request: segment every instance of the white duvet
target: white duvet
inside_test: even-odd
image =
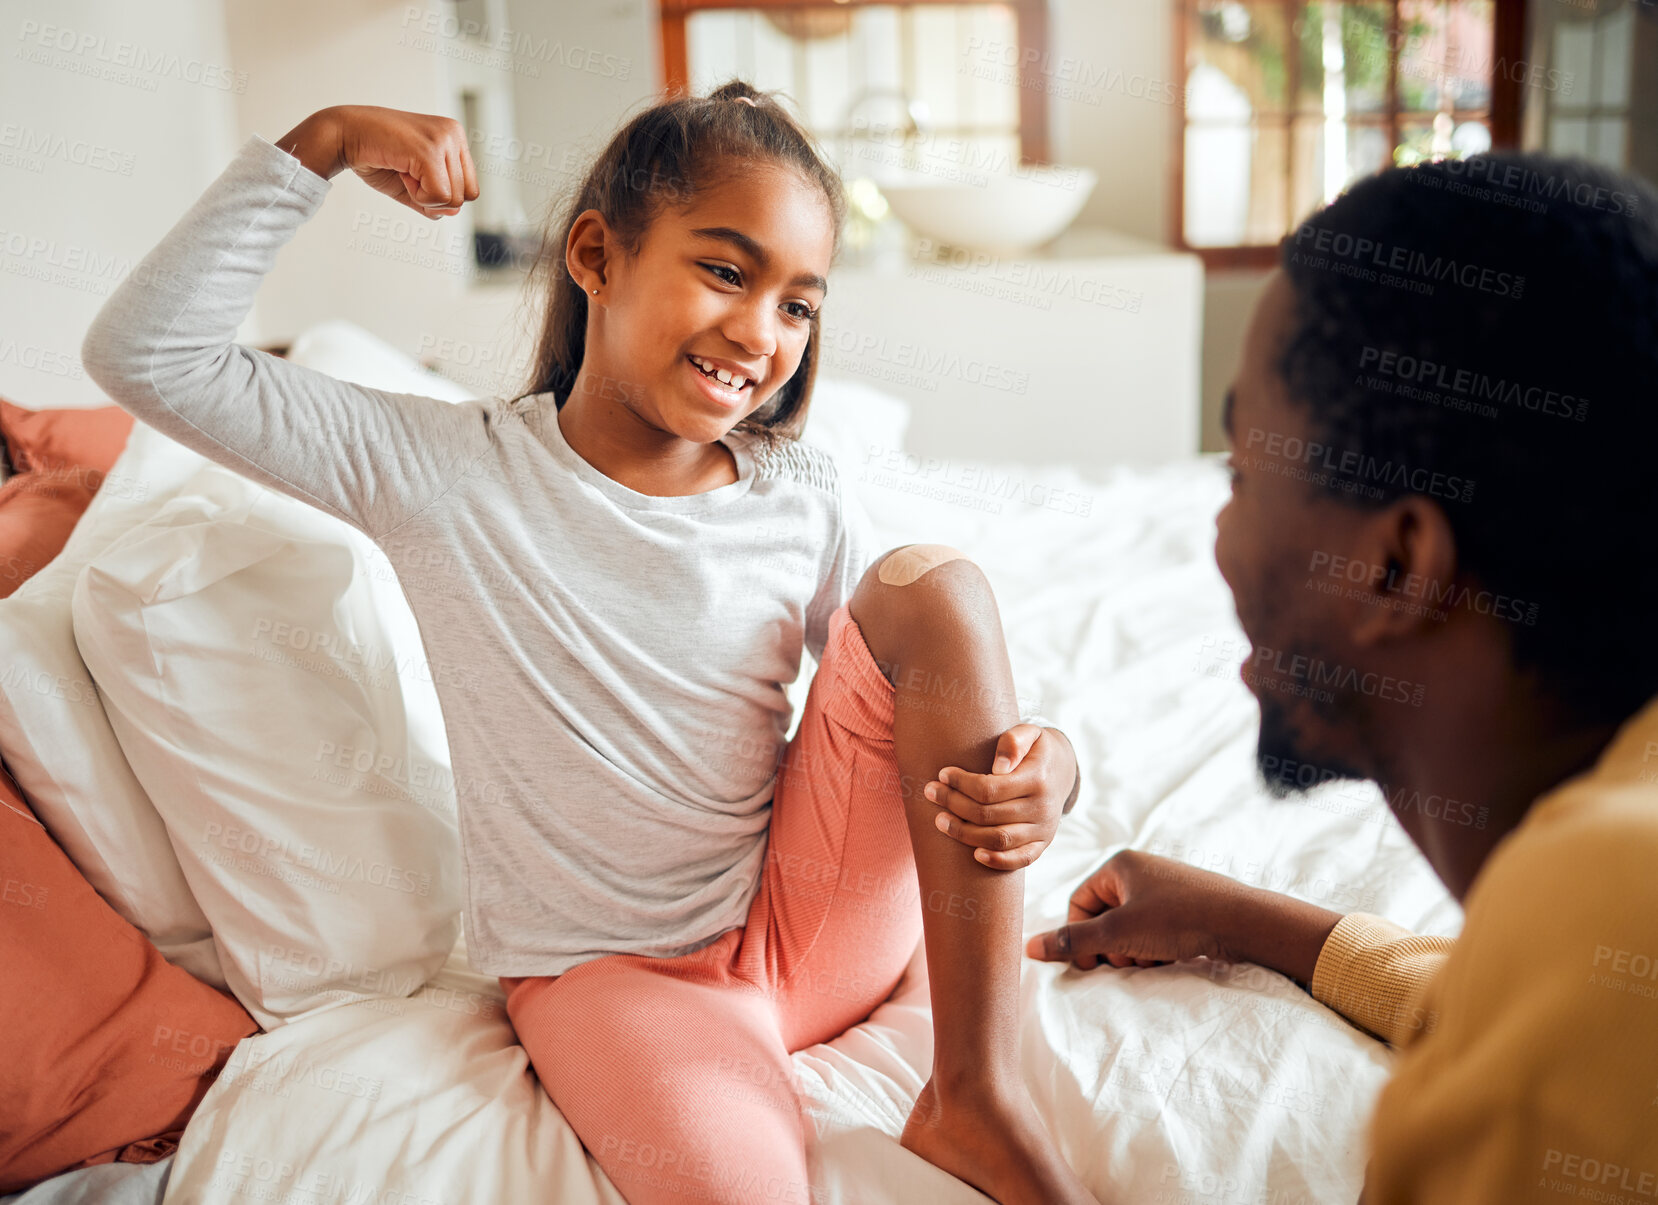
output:
[[[920,540],[957,545],[984,565],[997,591],[1020,691],[1072,737],[1084,765],[1084,793],[1053,846],[1027,875],[1027,933],[1059,922],[1072,886],[1110,852],[1131,843],[1340,909],[1375,911],[1422,932],[1456,933],[1462,915],[1368,786],[1330,787],[1306,802],[1271,801],[1253,778],[1255,708],[1237,673],[1246,648],[1212,557],[1213,518],[1227,487],[1216,460],[1090,475],[1049,468],[931,464],[875,457],[857,487],[879,533],[891,544]],[[1392,1055],[1281,977],[1253,967],[1196,962],[1152,969],[1079,972],[1027,961],[1024,978],[1022,1051],[1029,1088],[1068,1158],[1102,1201],[1218,1205],[1319,1205],[1356,1200],[1362,1182],[1367,1119]],[[414,997],[345,1002],[243,1042],[191,1122],[175,1161],[166,1202],[265,1201],[407,1205],[622,1201],[540,1089],[510,1031],[495,980],[470,972],[460,945],[444,970]],[[986,1198],[901,1149],[896,1139],[931,1058],[926,969],[918,957],[892,999],[847,1034],[794,1056],[814,1107],[813,1175],[826,1200],[841,1202],[968,1202]]]

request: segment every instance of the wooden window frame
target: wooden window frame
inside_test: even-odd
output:
[[[1187,54],[1199,0],[1177,0],[1175,5],[1174,68],[1176,103],[1174,108],[1169,225],[1173,246],[1199,256],[1208,270],[1269,269],[1279,263],[1279,243],[1229,246],[1190,246],[1184,232]],[[1494,0],[1491,95],[1489,111],[1492,150],[1517,149],[1520,142],[1522,82],[1497,71],[1498,64],[1518,64],[1525,56],[1525,5],[1519,0]],[[1400,121],[1397,90],[1398,75],[1400,0],[1391,0],[1388,33],[1388,77],[1386,106],[1378,121],[1352,123],[1386,125],[1390,146],[1397,146]],[[1239,0],[1251,8],[1281,7],[1293,40],[1295,12],[1303,0]],[[1293,122],[1298,85],[1299,56],[1291,52],[1287,122]],[[1285,191],[1293,204],[1293,188]],[[1293,144],[1287,164],[1293,165]]]
[[[669,94],[683,94],[689,90],[688,50],[685,24],[692,13],[711,10],[824,9],[844,11],[850,8],[877,6],[913,8],[940,4],[995,3],[1014,10],[1017,40],[1022,54],[1033,49],[1044,59],[1050,48],[1050,31],[1047,0],[837,0],[660,0],[660,29],[665,88]],[[1038,165],[1051,163],[1048,96],[1042,88],[1019,88],[1020,164]]]

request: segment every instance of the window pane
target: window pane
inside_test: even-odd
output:
[[[1274,243],[1286,233],[1287,133],[1282,127],[1236,126],[1187,127],[1185,142],[1184,230],[1187,242],[1195,247]]]
[[[1593,78],[1593,101],[1598,105],[1620,108],[1630,104],[1632,59],[1635,37],[1633,4],[1618,9],[1599,21],[1599,62]]]
[[[1495,67],[1495,4],[1490,0],[1465,0],[1452,6],[1449,23],[1450,60],[1454,66],[1446,85],[1451,106],[1458,109],[1488,109],[1491,104],[1491,79]],[[1509,71],[1524,70],[1516,64],[1504,64]]]
[[[687,59],[693,93],[701,94],[735,75],[793,100],[806,124],[836,157],[902,161],[915,150],[908,126],[912,113],[923,143],[973,147],[958,154],[963,163],[1017,165],[1020,153],[1018,138],[1022,60],[1014,11],[1003,2],[899,6],[892,5],[695,11],[687,18]]]
[[[1391,164],[1392,157],[1387,128],[1379,124],[1328,123],[1317,118],[1301,118],[1295,123],[1292,146],[1295,158],[1293,212],[1297,221],[1318,206],[1332,200],[1352,181]],[[1333,151],[1335,172],[1326,171]]]
[[[1627,120],[1620,118],[1602,118],[1594,120],[1590,132],[1589,157],[1595,161],[1620,170],[1627,166]]]
[[[1325,166],[1329,140],[1339,138],[1342,151],[1336,162],[1345,177],[1345,126],[1327,127],[1323,119],[1297,119],[1293,127],[1292,150],[1294,158],[1292,211],[1299,218],[1325,202]]]
[[[1201,70],[1208,79],[1211,94],[1217,79],[1231,85],[1226,91],[1236,95],[1245,115],[1284,112],[1288,95],[1287,34],[1282,6],[1200,0],[1196,15],[1196,27],[1188,48],[1188,85]],[[1203,120],[1209,118],[1192,113],[1188,99],[1188,120]],[[1228,102],[1227,114],[1237,113],[1238,105]]]
[[[1490,0],[1463,0],[1457,4],[1444,0],[1400,0],[1399,95],[1401,108],[1407,111],[1435,111],[1441,109],[1483,109],[1490,105],[1490,79],[1494,64],[1494,7]]]
[[[1590,148],[1590,122],[1587,118],[1555,116],[1550,120],[1548,150],[1557,155],[1588,156]]]
[[[1553,65],[1561,74],[1561,91],[1554,99],[1557,104],[1583,105],[1589,101],[1594,80],[1593,59],[1594,25],[1592,20],[1575,20],[1563,19],[1555,28]]]
[[[1442,105],[1441,78],[1449,64],[1447,31],[1442,4],[1437,0],[1401,0],[1398,40],[1399,58],[1398,96],[1401,109],[1407,111],[1436,112]]]
[[[1300,71],[1298,106],[1303,112],[1323,112],[1339,118],[1349,113],[1375,114],[1384,112],[1387,94],[1389,5],[1385,3],[1311,3],[1303,5],[1297,19]]]

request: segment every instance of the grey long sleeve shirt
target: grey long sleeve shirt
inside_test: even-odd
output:
[[[743,923],[760,878],[778,756],[791,718],[783,686],[798,677],[803,646],[821,655],[830,614],[849,597],[871,554],[860,510],[847,504],[832,461],[813,446],[728,434],[740,480],[702,494],[664,498],[637,493],[595,470],[564,442],[551,395],[455,403],[358,387],[232,341],[277,253],[322,203],[332,185],[256,134],[104,304],[81,350],[87,372],[124,410],[213,461],[346,521],[374,540],[390,558],[423,636],[445,720],[457,788],[470,958],[484,974],[553,975],[610,952],[670,956],[697,948]],[[465,690],[442,667],[466,667]]]

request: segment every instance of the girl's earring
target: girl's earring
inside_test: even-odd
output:
[[[591,290],[591,294],[595,295],[600,291],[596,288],[595,288]]]

